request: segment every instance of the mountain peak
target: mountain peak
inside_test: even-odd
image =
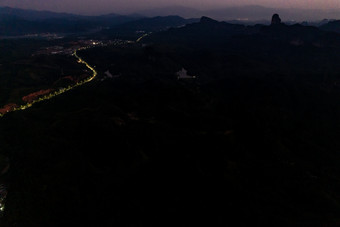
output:
[[[201,16],[200,22],[203,23],[215,23],[219,21],[217,21],[205,16],[203,16],[202,18]]]
[[[274,14],[272,17],[271,25],[272,23],[272,25],[276,25],[281,24],[281,19],[279,15],[278,14]]]

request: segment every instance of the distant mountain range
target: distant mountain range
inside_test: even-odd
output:
[[[119,33],[133,33],[139,30],[150,32],[158,31],[166,29],[170,27],[177,27],[200,20],[198,19],[185,19],[178,16],[169,16],[149,18],[137,14],[129,15],[110,14],[99,16],[85,16],[63,13],[58,13],[46,11],[40,11],[17,9],[6,7],[0,7],[0,35],[4,36],[23,35],[33,33],[42,33],[46,32],[61,33],[71,33],[84,32],[101,28],[105,28],[103,34],[110,35],[115,35],[119,30]]]
[[[337,21],[331,21],[327,23],[320,26],[320,30],[321,29],[325,31],[330,31],[340,33],[340,20],[335,20]]]
[[[143,18],[114,26],[109,29],[105,29],[97,34],[100,37],[114,37],[121,38],[134,39],[140,36],[145,33],[153,32],[157,32],[166,30],[170,28],[174,28],[197,22],[199,22],[199,19],[185,19],[181,17],[177,16],[156,16],[158,17],[147,18]]]
[[[191,46],[210,49],[224,49],[238,51],[241,49],[246,53],[253,49],[259,52],[258,48],[251,45],[257,44],[262,47],[267,46],[266,42],[280,46],[280,51],[285,52],[285,47],[298,46],[304,46],[310,48],[331,47],[335,45],[340,47],[340,36],[335,33],[328,32],[326,31],[340,32],[340,21],[336,21],[330,22],[318,28],[313,26],[304,26],[300,24],[291,25],[287,25],[283,23],[276,26],[269,26],[261,25],[249,26],[220,22],[207,17],[202,17],[198,23],[192,23],[180,28],[173,28],[166,31],[153,34],[143,39],[143,42],[150,43],[154,43],[176,45],[191,47]]]
[[[0,7],[0,18],[13,17],[18,17],[24,20],[35,21],[39,20],[63,18],[63,19],[68,18],[80,18],[81,16],[73,14],[63,13],[59,13],[48,11],[38,11],[34,10],[22,9],[6,7]]]
[[[26,34],[51,32],[52,33],[70,33],[85,32],[98,29],[103,29],[103,32],[98,33],[99,36],[108,36],[112,37],[118,35],[127,34],[131,37],[136,35],[136,31],[154,32],[164,30],[171,27],[176,27],[199,21],[199,19],[187,19],[177,16],[160,16],[149,18],[137,14],[131,15],[126,15],[110,14],[99,16],[85,16],[63,13],[58,13],[46,11],[40,11],[17,9],[6,7],[0,8],[0,35],[5,36],[25,35]]]
[[[205,11],[201,11],[183,7],[171,7],[159,9],[141,11],[131,15],[126,15],[110,14],[98,16],[86,16],[64,13],[58,13],[46,11],[41,11],[17,9],[6,7],[0,7],[0,35],[5,36],[22,35],[36,33],[73,33],[103,30],[99,35],[112,36],[118,34],[129,34],[129,36],[137,31],[153,32],[160,31],[173,27],[177,27],[199,21],[199,19],[184,19],[187,18],[199,18],[203,15],[208,16],[217,20],[227,21],[231,24],[242,24],[246,25],[265,24],[269,24],[272,13],[279,13],[284,22],[288,24],[293,24],[297,21],[301,21],[303,25],[314,26],[319,27],[323,30],[328,31],[340,32],[340,21],[325,19],[317,21],[310,21],[319,18],[340,18],[340,11],[334,10],[325,11],[321,10],[276,9],[257,6],[245,6],[243,7],[237,7]]]
[[[83,32],[88,31],[102,27],[110,27],[114,26],[142,18],[142,16],[135,15],[125,16],[126,15],[111,14],[99,16],[84,16],[72,14],[30,10],[17,9],[6,7],[0,7],[0,35],[22,35],[30,33],[42,33],[46,32],[61,33]]]
[[[263,20],[268,18],[274,13],[279,13],[285,21],[296,21],[300,22],[305,21],[314,21],[321,20],[325,18],[334,19],[340,19],[340,9],[328,10],[293,9],[269,8],[255,5],[248,6],[234,7],[223,8],[211,10],[198,10],[180,6],[176,6],[163,8],[159,8],[141,11],[138,12],[139,14],[147,16],[155,16],[176,15],[187,18],[206,16],[219,20],[238,20],[246,22],[249,21],[254,21]]]

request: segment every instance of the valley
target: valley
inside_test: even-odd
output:
[[[127,22],[115,28],[104,29],[88,36],[73,35],[58,39],[5,39],[0,44],[0,101],[0,167],[7,170],[0,179],[0,209],[5,204],[1,226],[199,226],[337,226],[339,222],[340,204],[339,132],[340,118],[340,35],[335,32],[337,23],[332,22],[324,27],[285,24],[279,15],[274,15],[271,25],[244,25],[218,21],[208,17],[187,21],[177,17],[155,18]]]

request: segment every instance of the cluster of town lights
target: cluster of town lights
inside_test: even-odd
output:
[[[2,184],[0,184],[0,217],[2,217],[4,213],[5,209],[5,202],[7,195],[7,191],[6,187]]]
[[[19,106],[12,109],[7,112],[12,112],[20,110],[24,110],[31,107],[36,103],[43,102],[41,101],[47,100],[64,93],[77,87],[87,83],[93,80],[97,75],[97,74],[96,70],[83,60],[77,55],[77,51],[75,51],[73,55],[77,58],[79,63],[85,64],[87,68],[91,70],[93,72],[92,76],[88,78],[73,85],[71,85],[65,88],[61,88],[58,90],[50,93],[37,99],[33,100],[33,101]],[[2,113],[4,114],[0,114],[0,117],[2,117],[7,113]],[[1,211],[1,206],[0,209]]]

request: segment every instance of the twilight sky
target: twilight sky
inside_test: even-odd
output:
[[[0,6],[7,6],[19,8],[56,11],[57,12],[65,12],[87,14],[122,13],[132,13],[140,10],[177,5],[178,5],[200,9],[207,9],[218,8],[222,6],[259,5],[270,7],[298,8],[309,9],[340,9],[340,0],[208,0],[210,1],[202,0],[127,0],[0,0]]]

